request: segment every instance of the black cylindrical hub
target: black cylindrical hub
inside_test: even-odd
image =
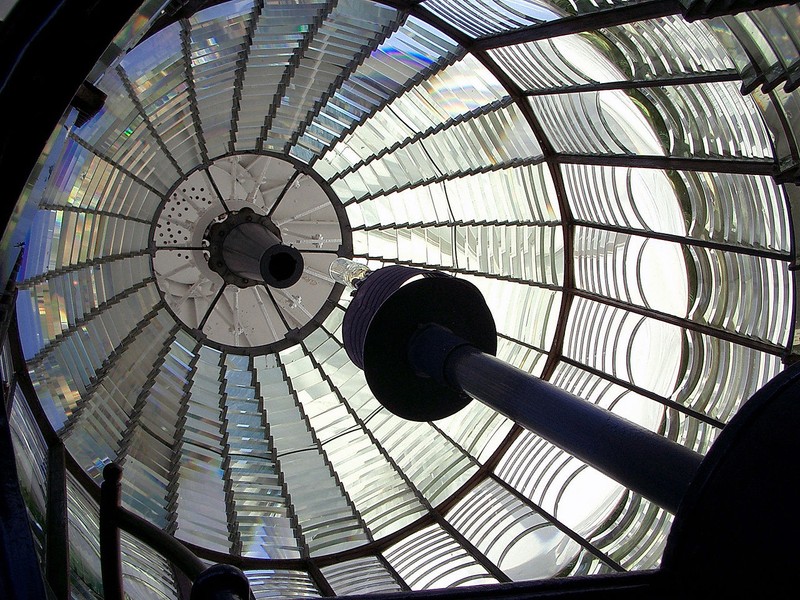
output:
[[[274,288],[287,288],[297,283],[303,273],[304,261],[301,252],[282,242],[279,230],[267,216],[259,215],[249,208],[244,208],[239,211],[226,216],[224,219],[209,226],[204,237],[208,245],[208,263],[210,268],[221,276],[225,282],[243,288],[263,283]]]
[[[245,222],[232,229],[226,236],[222,244],[222,254],[225,264],[229,270],[243,278],[254,281],[264,281],[267,285],[277,288],[287,288],[296,283],[302,274],[303,268],[303,258],[299,251],[290,246],[283,244],[277,236],[261,224],[254,222]]]

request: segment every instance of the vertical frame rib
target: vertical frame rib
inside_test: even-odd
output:
[[[116,70],[125,87],[127,94],[142,118],[148,131],[180,177],[183,178],[185,174],[173,156],[149,118],[127,74],[122,66],[118,65]]]
[[[245,48],[240,51],[237,65],[232,104],[230,138],[229,145],[229,152],[235,152],[236,140],[236,136],[238,128],[238,121],[243,85],[246,73],[247,65],[253,41],[253,35],[264,6],[263,0],[254,0],[253,8],[247,25],[245,38],[246,40]]]
[[[262,151],[264,141],[271,127],[272,122],[294,74],[309,47],[322,24],[331,14],[336,7],[338,0],[329,0],[323,12],[315,18],[305,35],[302,42],[295,50],[291,58],[288,62],[282,78],[264,121],[261,132],[256,142],[256,151]]]
[[[203,164],[209,164],[209,157],[198,106],[191,55],[191,24],[186,18],[180,20],[181,28],[181,44],[184,66],[185,79],[187,84],[188,96],[193,123]]]

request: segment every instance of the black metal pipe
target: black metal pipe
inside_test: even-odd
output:
[[[114,463],[110,463],[104,468],[103,473],[104,480],[101,485],[99,534],[101,569],[104,600],[123,600],[123,587],[121,557],[120,532],[117,522],[117,513],[120,506],[121,496],[121,483],[122,469]]]
[[[260,223],[252,222],[246,222],[232,229],[225,238],[222,247],[222,255],[228,268],[243,277],[256,281],[262,279],[261,270],[261,262],[264,252],[273,246],[281,244],[280,239],[272,232]]]
[[[418,371],[443,382],[485,403],[624,485],[669,511],[675,513],[702,460],[702,456],[680,445],[480,351],[441,327],[432,325],[419,331],[409,346],[409,358]]]

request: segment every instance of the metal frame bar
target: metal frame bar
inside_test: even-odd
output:
[[[83,269],[97,266],[121,260],[149,255],[150,251],[148,248],[134,251],[94,258],[81,262],[64,266],[33,276],[22,281],[17,284],[18,289],[26,289],[55,277]]]
[[[682,11],[682,6],[678,0],[648,0],[648,1],[629,4],[563,18],[495,35],[481,37],[474,41],[473,49],[483,50],[577,33],[626,24],[632,22],[678,14]],[[423,8],[417,8],[420,14],[430,13]]]
[[[652,230],[637,229],[609,224],[593,222],[582,220],[575,220],[573,225],[582,227],[666,241],[684,245],[695,246],[713,250],[740,254],[784,262],[790,262],[792,257],[790,252],[743,246],[739,246],[729,243],[678,236],[673,234],[663,233]]]
[[[228,144],[228,148],[229,152],[235,152],[235,148],[237,140],[236,135],[238,128],[238,120],[243,86],[248,62],[253,40],[253,36],[264,5],[264,0],[253,0],[253,5],[246,28],[245,37],[245,48],[239,52],[239,57],[236,62],[236,71],[234,83],[231,114],[230,137]],[[222,197],[218,190],[216,190],[220,198]],[[226,212],[229,212],[226,207]]]
[[[351,227],[351,231],[374,231],[397,230],[416,229],[437,228],[452,228],[465,226],[484,227],[538,227],[542,228],[551,227],[559,227],[562,225],[561,221],[539,221],[535,220],[527,221],[486,221],[464,220],[447,220],[449,221],[435,222],[397,223],[393,223],[373,225],[360,225]]]
[[[288,155],[290,147],[294,146],[328,101],[342,85],[357,69],[381,44],[392,36],[406,21],[408,13],[404,11],[398,11],[398,15],[385,27],[381,31],[377,32],[372,40],[362,48],[361,53],[353,57],[349,64],[345,67],[309,111],[292,135],[289,142],[284,146],[284,150]]]
[[[523,92],[525,96],[529,97],[612,90],[618,90],[637,89],[706,83],[736,82],[741,80],[739,73],[733,70],[726,70],[716,72],[695,74],[658,79],[623,80],[619,81],[567,86],[556,88],[550,88],[527,90]]]
[[[185,78],[187,85],[187,93],[198,146],[203,164],[209,164],[209,158],[208,151],[204,136],[199,110],[191,54],[191,26],[190,21],[186,18],[180,19],[181,29],[180,36],[184,66]]]
[[[162,151],[170,163],[178,174],[180,179],[184,178],[185,174],[152,122],[136,92],[130,79],[121,64],[117,66],[116,71],[122,81],[129,98],[137,110],[143,121],[148,131],[153,138],[156,144]]]
[[[68,212],[72,212],[82,214],[88,214],[108,217],[150,225],[152,221],[142,218],[129,216],[111,211],[95,209],[80,206],[52,204],[44,202],[38,205],[39,210],[44,210]]]
[[[560,164],[571,164],[601,166],[610,166],[648,168],[667,170],[711,172],[752,175],[769,176],[775,175],[777,167],[774,161],[744,159],[733,159],[701,158],[670,156],[620,155],[584,155],[561,153],[556,153],[549,159]]]

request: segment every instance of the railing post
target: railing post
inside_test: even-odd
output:
[[[6,388],[6,382],[0,382],[0,597],[31,600],[45,599],[46,595],[39,559],[36,552],[27,510],[20,488],[10,425],[12,387]],[[5,344],[10,325],[14,316],[16,293],[16,279],[22,260],[21,248],[14,267],[4,289],[0,290],[0,352]]]
[[[117,515],[121,500],[121,484],[122,470],[120,466],[114,463],[110,463],[104,468],[103,473],[104,480],[101,487],[99,536],[100,540],[101,567],[103,588],[104,600],[123,600],[123,591],[120,534],[117,519]]]
[[[0,295],[0,351],[1,353],[7,342],[8,335],[11,325],[15,318],[15,309],[17,294],[16,278],[17,278],[22,262],[24,247],[20,247],[14,267],[4,289]],[[14,396],[8,381],[2,381],[0,385],[4,386],[4,391],[7,392],[4,405],[6,414],[10,416]]]
[[[68,515],[66,482],[65,449],[63,442],[59,439],[50,445],[48,455],[47,503],[45,549],[45,564],[46,578],[57,600],[68,600],[70,596],[70,578],[68,532]]]

